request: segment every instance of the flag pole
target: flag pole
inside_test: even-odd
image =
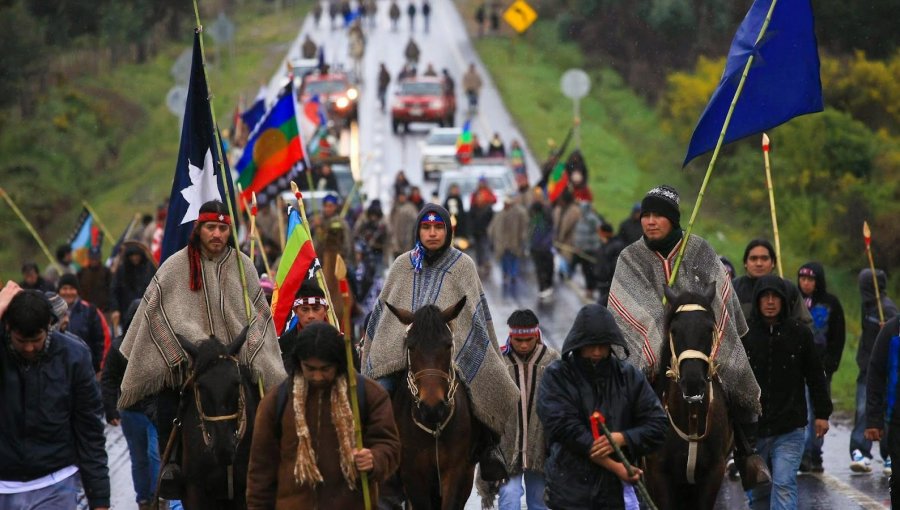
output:
[[[682,242],[669,280],[668,285],[673,286],[676,280],[678,273],[698,212],[719,153],[724,141],[725,136],[738,100],[741,94],[756,54],[751,53],[745,65],[739,82],[728,110],[714,150],[703,180]],[[756,40],[756,45],[760,42],[765,34],[778,0],[772,0],[771,4]]]
[[[259,247],[260,255],[266,270],[266,274],[272,276],[268,259],[259,229],[256,226],[256,216],[258,212],[258,206],[255,192],[252,192],[251,223],[251,227],[252,233]],[[251,252],[253,251],[251,243]]]
[[[286,228],[282,212],[284,208],[284,201],[279,192],[279,194],[276,197],[276,207],[278,214],[276,215],[279,232],[279,240],[282,252],[284,251],[286,244]]]
[[[779,276],[783,278],[782,260],[780,246],[780,239],[776,212],[776,208],[773,187],[773,181],[771,175],[769,153],[770,141],[767,135],[763,132],[762,139],[762,146],[764,158],[767,184],[770,206],[774,236],[776,259]]]
[[[94,220],[103,233],[110,242],[114,242],[114,238],[109,231],[105,226],[96,212],[89,204],[86,200],[82,200],[83,205],[93,217]]]
[[[222,145],[212,99],[214,95],[210,92],[208,75],[205,62],[205,52],[203,38],[203,28],[201,24],[197,0],[192,0],[196,23],[195,31],[198,35],[205,82],[206,80],[209,106],[213,124],[213,133],[216,146],[216,153],[219,154],[218,161],[219,172],[225,192],[225,201],[231,217],[237,219],[231,197],[231,189],[229,189],[227,177],[225,173],[222,150]],[[246,274],[240,250],[237,249],[237,261],[243,293],[246,317],[249,324],[252,317],[248,285]],[[235,246],[238,246],[237,234],[235,231]]]
[[[335,264],[334,275],[338,280],[344,307],[342,321],[342,325],[348,368],[348,374],[353,373],[352,377],[348,375],[348,381],[351,405],[354,422],[356,449],[363,449],[362,429],[357,391],[357,380],[355,373],[352,350],[352,340],[350,331],[351,315],[350,307],[351,301],[350,292],[347,277],[347,268],[342,256],[338,253]],[[372,508],[368,482],[368,472],[359,472],[363,492],[364,508],[368,510]]]
[[[882,327],[885,321],[883,309],[880,297],[880,293],[873,257],[871,250],[871,231],[867,222],[868,221],[864,221],[863,232],[866,249],[874,286],[880,323]]]
[[[55,258],[51,254],[45,243],[38,234],[32,225],[27,219],[12,199],[7,193],[4,188],[0,187],[0,194],[23,224],[30,233],[52,265],[62,274],[63,269]]]
[[[321,270],[315,272],[317,282],[324,293],[328,304],[328,308],[329,322],[337,328],[340,324],[339,320],[334,311],[333,301]],[[295,181],[291,181],[291,187],[296,199],[298,209],[301,215],[303,226],[305,228],[311,243],[313,243],[313,239],[308,221],[306,215],[302,195]]]

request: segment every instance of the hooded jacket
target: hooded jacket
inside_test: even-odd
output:
[[[832,411],[832,403],[828,395],[824,371],[820,357],[816,353],[811,332],[803,324],[789,316],[785,306],[788,294],[784,280],[776,275],[767,275],[758,279],[755,289],[748,333],[742,338],[750,363],[761,390],[762,413],[758,423],[760,437],[769,437],[783,434],[807,425],[806,390],[808,386],[816,419],[828,419]],[[770,291],[781,297],[782,308],[775,324],[767,324],[759,307],[759,298]]]
[[[897,397],[900,390],[900,357],[897,352],[900,348],[900,317],[895,316],[887,322],[878,334],[872,350],[866,383],[866,428],[884,429],[886,424],[890,425],[892,429],[900,424],[900,401]]]
[[[545,498],[551,508],[578,509],[624,508],[623,485],[616,475],[590,461],[589,452],[594,440],[590,426],[590,416],[596,409],[605,415],[610,431],[623,433],[626,441],[623,451],[632,461],[659,448],[664,442],[668,424],[665,412],[647,380],[637,368],[616,358],[613,354],[595,366],[577,354],[581,347],[597,344],[608,344],[626,348],[626,342],[613,317],[607,309],[597,304],[590,304],[580,310],[564,342],[561,359],[554,362],[546,369],[539,389],[538,410],[548,445],[548,455],[544,465],[546,485]]]
[[[881,323],[875,293],[875,289],[871,270],[867,268],[861,271],[858,276],[858,281],[861,297],[861,335],[856,359],[859,370],[857,381],[865,384],[872,350],[881,327]],[[886,293],[887,275],[882,269],[875,269],[885,322],[899,313],[897,307]]]
[[[812,332],[812,319],[808,310],[803,301],[801,293],[794,283],[784,279],[785,284],[786,300],[786,310],[790,317],[800,322],[808,327]],[[732,285],[739,300],[745,317],[749,317],[752,312],[754,296],[754,290],[759,278],[755,278],[748,275],[742,275],[733,280]]]
[[[846,336],[845,321],[842,305],[836,296],[827,292],[825,271],[822,265],[816,262],[809,262],[800,267],[800,271],[807,269],[812,271],[815,276],[815,288],[811,296],[802,295],[813,320],[813,337],[817,352],[822,359],[826,375],[829,378],[839,367]],[[798,289],[800,288],[798,275]]]
[[[156,271],[156,267],[145,247],[140,242],[129,241],[124,244],[124,253],[113,276],[109,303],[110,311],[117,311],[124,315],[133,301],[142,298],[145,291]],[[142,260],[136,265],[132,265],[129,259],[133,255],[140,255]]]

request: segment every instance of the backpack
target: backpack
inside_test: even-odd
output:
[[[278,394],[276,398],[275,421],[275,438],[280,441],[282,434],[282,419],[289,397],[292,393],[293,387],[293,378],[291,373],[288,378],[278,388]],[[365,422],[367,408],[366,404],[365,379],[360,373],[354,372],[356,376],[356,387],[361,421]]]

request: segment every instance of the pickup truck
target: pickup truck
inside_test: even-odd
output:
[[[456,106],[455,93],[448,93],[443,79],[436,77],[416,77],[406,79],[400,82],[396,95],[391,107],[392,123],[392,129],[394,133],[398,132],[401,125],[408,132],[410,123],[414,122],[435,123],[441,127],[454,125]]]
[[[327,74],[311,73],[304,77],[298,94],[298,98],[301,104],[306,104],[314,95],[318,95],[321,102],[326,108],[329,117],[333,119],[341,119],[347,122],[358,119],[358,106],[359,90],[352,85],[347,75],[343,73],[333,73]]]

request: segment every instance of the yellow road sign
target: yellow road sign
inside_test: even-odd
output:
[[[519,33],[525,32],[534,22],[537,18],[537,14],[531,6],[524,0],[517,0],[503,13],[503,19],[514,29]]]

